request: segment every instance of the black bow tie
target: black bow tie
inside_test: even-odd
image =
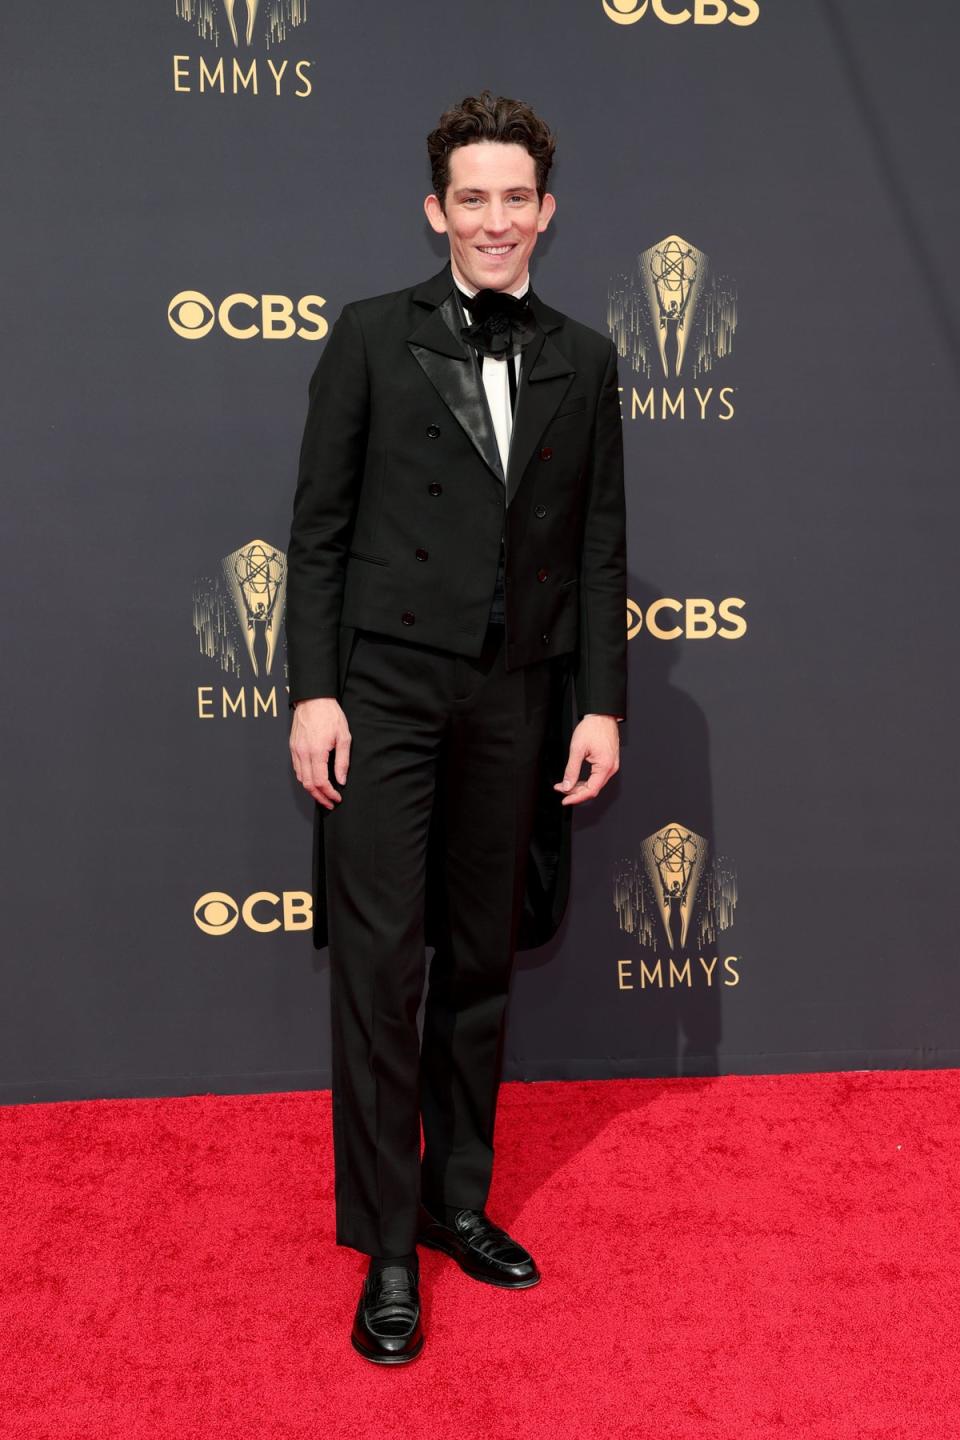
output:
[[[473,315],[473,323],[461,328],[461,338],[484,355],[502,358],[527,345],[536,333],[536,322],[528,299],[529,291],[520,298],[487,287],[471,297],[458,289],[460,298]]]

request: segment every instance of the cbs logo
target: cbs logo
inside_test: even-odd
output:
[[[313,918],[312,895],[303,891],[285,891],[280,895],[265,890],[253,893],[240,903],[224,892],[208,892],[201,896],[194,905],[193,916],[196,925],[207,935],[218,936],[230,933],[241,920],[246,927],[259,933],[271,933],[281,928],[286,931],[305,931],[312,928]]]
[[[318,311],[326,303],[325,298],[314,295],[303,296],[295,302],[288,297],[280,295],[262,295],[258,297],[241,292],[229,295],[216,306],[201,292],[186,290],[175,295],[168,305],[167,317],[171,328],[179,337],[190,340],[204,338],[216,325],[233,339],[247,340],[260,336],[265,339],[288,339],[295,335],[305,340],[319,340],[327,334],[328,322]],[[306,323],[298,326],[296,318]]]
[[[604,13],[616,24],[631,25],[642,19],[650,9],[655,17],[668,25],[680,25],[692,20],[695,25],[715,25],[727,21],[736,26],[746,27],[755,23],[759,17],[759,0],[693,0],[690,6],[682,5],[677,8],[667,8],[666,0],[602,0]]]
[[[725,598],[716,605],[709,599],[689,598],[682,601],[663,596],[651,603],[644,613],[632,599],[627,601],[627,627],[628,639],[638,635],[645,625],[648,634],[659,640],[722,638],[731,639],[741,638],[747,631],[746,619],[736,612],[743,610],[746,602],[742,599],[734,597]]]

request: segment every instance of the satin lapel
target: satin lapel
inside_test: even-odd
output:
[[[494,475],[503,483],[504,479],[496,437],[482,384],[468,348],[458,337],[460,318],[452,291],[442,303],[428,313],[407,341],[413,355]]]
[[[537,333],[526,348],[517,398],[517,405],[508,458],[506,504],[513,499],[527,464],[546,427],[568,390],[576,371],[542,328]]]

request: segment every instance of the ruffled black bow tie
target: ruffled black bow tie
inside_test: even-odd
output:
[[[473,315],[473,323],[461,328],[461,338],[484,355],[501,358],[514,353],[516,348],[526,346],[536,333],[536,321],[528,301],[528,292],[520,298],[492,289],[481,289],[472,298],[457,288],[460,298]]]

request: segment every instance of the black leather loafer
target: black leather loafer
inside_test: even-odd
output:
[[[454,1218],[454,1226],[450,1227],[437,1220],[425,1207],[421,1206],[417,1243],[444,1252],[453,1258],[468,1275],[475,1279],[506,1288],[527,1288],[539,1283],[541,1275],[532,1256],[500,1227],[493,1223],[483,1210],[461,1209]]]
[[[418,1284],[420,1276],[403,1265],[389,1266],[366,1276],[357,1307],[351,1338],[354,1348],[369,1361],[382,1364],[404,1364],[417,1357],[424,1345]]]

